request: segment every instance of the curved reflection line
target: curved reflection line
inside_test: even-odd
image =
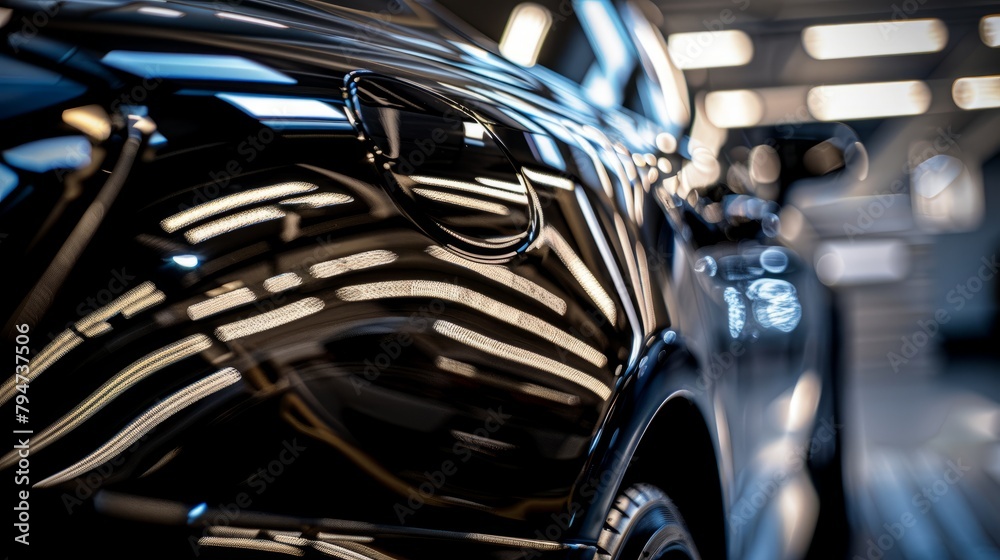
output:
[[[74,328],[86,337],[95,337],[112,329],[106,321],[127,309],[138,312],[137,304],[157,291],[153,282],[145,282],[74,323]],[[25,376],[29,381],[33,381],[58,360],[81,343],[83,339],[71,330],[66,330],[61,333],[29,362],[29,373]],[[5,380],[0,387],[0,405],[4,404],[14,395],[16,378],[12,377]]]
[[[285,291],[301,285],[303,282],[302,278],[297,273],[283,273],[267,279],[263,283],[264,288],[269,292],[274,293]]]
[[[316,185],[303,182],[291,182],[253,189],[225,196],[180,212],[160,221],[161,228],[168,233],[172,233],[180,229],[203,219],[229,211],[237,208],[286,196],[308,192],[318,189]]]
[[[537,335],[599,367],[606,365],[608,359],[597,350],[547,322],[509,305],[503,303],[471,289],[442,282],[419,280],[402,280],[370,283],[344,287],[336,291],[338,297],[346,301],[364,301],[406,297],[442,299],[467,306],[480,312]]]
[[[505,390],[518,392],[570,406],[578,405],[581,400],[577,396],[527,382],[514,381],[497,375],[493,375],[479,371],[475,366],[449,358],[440,355],[435,361],[435,365],[440,369],[454,374],[484,382]]]
[[[122,370],[69,412],[40,433],[32,441],[32,451],[36,452],[53,443],[86,421],[119,395],[150,375],[170,365],[207,349],[211,346],[211,341],[207,336],[199,334],[183,339],[145,356]],[[0,462],[0,470],[18,461],[16,453],[10,452]]]
[[[39,482],[35,486],[41,488],[49,487],[69,480],[101,465],[128,448],[154,428],[178,412],[206,397],[240,381],[241,375],[235,368],[225,368],[171,395],[142,414],[107,442],[83,459],[71,466]]]
[[[395,560],[394,558],[381,553],[369,547],[362,545],[355,545],[349,548],[343,543],[334,544],[321,541],[309,541],[308,544],[318,551],[328,556],[348,560]]]
[[[306,552],[296,547],[272,541],[259,539],[224,537],[204,536],[199,538],[197,542],[198,546],[229,548],[248,550],[253,550],[283,554],[294,556],[303,556]]]
[[[126,308],[131,307],[144,298],[152,294],[156,291],[155,285],[151,282],[147,281],[117,298],[101,308],[89,314],[75,323],[74,326],[76,330],[87,336],[94,336],[87,332],[97,324],[105,322],[115,316]]]
[[[240,288],[189,306],[187,310],[187,313],[191,320],[196,321],[254,301],[257,299],[253,291],[248,288]]]
[[[539,184],[561,189],[566,190],[574,190],[575,184],[572,180],[559,176],[533,170],[526,168],[522,168],[523,174],[531,181]]]
[[[611,389],[596,378],[581,371],[539,354],[516,347],[491,338],[482,334],[446,321],[437,320],[433,326],[434,330],[442,335],[491,355],[502,358],[550,373],[559,377],[577,384],[589,390],[604,400],[610,397]]]
[[[563,316],[567,310],[567,305],[565,301],[534,282],[512,272],[503,266],[482,264],[462,257],[438,246],[431,246],[426,249],[427,253],[433,257],[468,269],[518,292],[525,294]]]
[[[189,242],[194,244],[249,226],[285,217],[287,213],[275,206],[267,206],[237,213],[188,230],[184,235]]]
[[[617,312],[614,302],[587,266],[580,258],[556,229],[551,226],[546,226],[543,232],[544,241],[549,245],[574,277],[579,281],[580,285],[609,321],[612,326],[616,326]]]
[[[268,312],[218,327],[215,331],[215,336],[222,341],[228,341],[265,331],[317,313],[324,308],[324,302],[317,298],[307,298]]]
[[[147,309],[165,301],[166,297],[165,293],[159,290],[157,290],[124,307],[121,312],[127,320]]]
[[[83,339],[70,330],[66,330],[61,333],[37,355],[29,364],[29,372],[25,377],[31,382],[59,359],[81,343]],[[0,406],[6,403],[14,394],[16,390],[16,377],[7,377],[0,387]]]
[[[414,188],[412,193],[435,202],[454,205],[499,215],[506,216],[510,214],[510,208],[502,204],[485,201],[450,193],[435,191],[430,189]]]
[[[445,188],[449,188],[462,191],[481,195],[521,205],[529,205],[528,197],[523,194],[516,194],[482,185],[464,181],[453,180],[444,178],[421,176],[409,176],[410,179],[420,184]]]
[[[285,205],[306,205],[312,208],[319,208],[347,204],[353,202],[354,198],[348,195],[340,193],[317,193],[283,200],[278,204]]]
[[[527,192],[525,187],[521,182],[515,183],[484,177],[476,177],[476,181],[486,186],[506,190],[518,194],[524,194]]]
[[[374,250],[315,264],[309,268],[310,274],[315,278],[320,279],[327,278],[353,271],[360,270],[394,262],[399,257],[396,253],[386,250]]]

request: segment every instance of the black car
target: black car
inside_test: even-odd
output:
[[[516,65],[500,56],[497,46],[441,7],[421,0],[170,2],[107,0],[80,3],[17,0],[0,10],[0,224],[0,253],[5,264],[4,331],[16,348],[16,370],[0,389],[0,400],[16,441],[0,463],[14,485],[14,557],[81,553],[133,558],[324,556],[340,558],[825,558],[843,547],[835,376],[836,332],[829,295],[791,242],[790,229],[807,227],[783,208],[785,178],[773,177],[767,190],[719,178],[720,150],[641,2],[569,1],[561,23],[590,41],[594,72],[612,92],[601,102],[570,71]],[[805,129],[753,157],[794,171],[802,150],[843,132]],[[625,56],[608,68],[608,41]]]

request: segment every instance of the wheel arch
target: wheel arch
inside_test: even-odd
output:
[[[703,558],[722,558],[726,556],[726,528],[717,440],[713,435],[709,401],[703,393],[692,389],[697,385],[697,364],[680,340],[675,337],[669,343],[658,341],[649,347],[644,360],[622,382],[594,444],[590,459],[576,490],[574,500],[588,503],[582,515],[578,516],[578,540],[597,543],[605,516],[619,492],[636,483],[652,484],[662,489],[678,507]]]

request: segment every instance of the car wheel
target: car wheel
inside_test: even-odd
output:
[[[614,560],[654,560],[699,559],[695,545],[677,508],[661,490],[648,484],[634,484],[618,496],[606,518],[600,541],[601,548],[610,554],[606,557]]]

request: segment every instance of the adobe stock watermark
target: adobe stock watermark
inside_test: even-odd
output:
[[[22,47],[36,37],[41,29],[47,26],[58,13],[63,4],[59,2],[41,3],[41,8],[35,11],[31,15],[22,16],[19,22],[20,26],[19,31],[10,33],[10,44],[14,53],[19,53]]]
[[[281,449],[274,458],[265,465],[257,469],[246,481],[254,493],[240,492],[230,502],[218,504],[217,509],[218,513],[210,519],[199,519],[205,526],[200,536],[189,536],[189,543],[195,556],[200,556],[201,551],[200,538],[208,537],[213,527],[229,526],[238,519],[240,515],[251,507],[256,496],[260,496],[274,484],[300,456],[308,448],[299,444],[297,439],[283,441]]]
[[[59,332],[73,327],[77,320],[105,306],[130,288],[135,282],[136,276],[128,273],[127,267],[109,270],[109,278],[105,287],[84,298],[75,308],[76,318],[69,320]],[[54,340],[58,334],[50,331],[47,335],[50,342]]]
[[[938,308],[930,318],[918,320],[916,324],[916,329],[909,335],[902,336],[898,351],[890,351],[885,355],[894,372],[898,373],[901,366],[905,366],[922,351],[933,338],[937,336],[941,329],[941,325],[947,324],[952,318],[952,313],[960,311],[966,307],[973,298],[982,291],[985,285],[995,277],[1000,269],[1000,263],[995,253],[989,257],[981,257],[980,265],[976,273],[972,275],[964,282],[956,284],[955,288],[947,292],[945,300],[952,306]]]
[[[401,526],[406,524],[406,518],[414,514],[438,493],[451,477],[458,473],[461,465],[468,462],[472,458],[475,439],[488,440],[503,427],[505,423],[511,419],[513,415],[505,414],[501,406],[494,409],[487,410],[487,417],[483,425],[467,435],[471,437],[472,441],[465,441],[457,439],[451,450],[454,460],[451,458],[443,460],[438,469],[424,472],[425,481],[415,488],[410,490],[405,503],[397,502],[393,508]]]
[[[890,8],[891,15],[888,20],[880,20],[878,23],[878,29],[883,39],[889,41],[898,30],[901,22],[911,19],[916,13],[928,0],[905,0],[900,4],[893,3]]]
[[[912,508],[905,511],[896,519],[883,523],[882,527],[884,531],[878,535],[865,541],[867,546],[864,555],[855,554],[852,560],[880,560],[888,552],[893,549],[898,542],[905,538],[916,525],[919,519],[913,510],[924,516],[971,470],[971,466],[963,463],[963,458],[955,460],[947,460],[945,472],[928,485],[922,486],[919,492],[914,493],[911,498]]]
[[[597,496],[605,492],[610,486],[622,478],[629,464],[628,458],[619,451],[616,451],[610,467],[584,481],[579,487],[577,495],[582,500],[575,500],[568,504],[566,510],[550,514],[551,523],[543,528],[534,530],[534,539],[545,541],[560,542],[565,534],[569,529],[574,518],[585,511],[588,506],[592,505]],[[542,556],[542,551],[528,548],[521,548],[518,559],[525,560]]]
[[[823,419],[806,445],[792,445],[790,454],[786,465],[773,472],[767,479],[757,482],[757,487],[753,492],[739,500],[733,507],[729,518],[731,531],[736,531],[748,522],[778,494],[783,487],[794,479],[796,475],[806,468],[809,457],[820,453],[824,447],[836,445],[835,440],[836,434],[845,427],[841,424],[836,424],[829,419]]]
[[[85,476],[75,478],[75,488],[71,491],[64,492],[60,498],[66,510],[67,514],[72,515],[77,507],[82,505],[88,500],[92,499],[96,493],[116,472],[126,461],[128,457],[140,448],[141,444],[148,440],[150,434],[146,434],[117,456],[94,469]]]
[[[843,233],[853,243],[856,236],[862,235],[871,230],[877,220],[884,216],[888,209],[894,205],[898,199],[897,195],[906,193],[908,183],[915,168],[921,163],[935,156],[943,154],[953,149],[961,152],[958,142],[962,135],[952,131],[950,126],[944,128],[938,127],[933,141],[929,141],[926,149],[912,156],[903,164],[902,169],[903,178],[897,179],[887,187],[875,192],[872,200],[866,205],[857,209],[858,216],[853,223],[847,221],[843,225]]]

